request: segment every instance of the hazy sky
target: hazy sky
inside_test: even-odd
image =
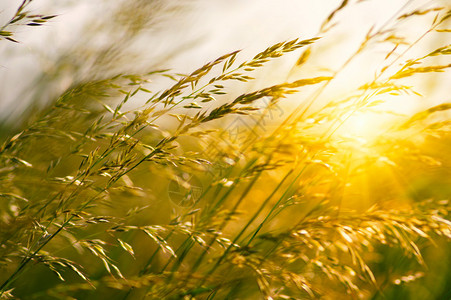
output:
[[[309,38],[317,35],[322,22],[332,10],[339,6],[342,1],[322,0],[204,0],[190,1],[186,0],[167,2],[180,4],[182,8],[169,11],[161,21],[143,34],[131,49],[137,56],[129,61],[129,65],[154,65],[171,68],[178,72],[187,72],[225,53],[242,48],[244,57],[254,54],[274,43],[298,37]],[[17,38],[22,43],[16,44],[0,41],[0,112],[9,113],[27,102],[33,87],[33,82],[43,69],[51,69],[59,55],[88,43],[94,43],[92,39],[84,40],[93,20],[107,16],[111,8],[120,1],[104,1],[34,0],[31,8],[38,13],[58,14],[59,16],[44,26],[37,28],[24,27],[18,28]],[[371,26],[379,27],[386,22],[402,7],[407,4],[407,8],[424,7],[436,3],[446,3],[446,1],[412,1],[375,0],[352,4],[337,16],[338,27],[329,33],[326,46],[323,46],[321,61],[317,61],[316,68],[337,68],[347,56],[355,50]],[[359,79],[369,78],[374,75],[363,71],[376,67],[387,50],[381,48],[379,54],[376,49],[373,54],[349,67],[331,88],[338,92],[356,84]],[[278,64],[274,70],[265,72],[260,81],[269,82],[291,79],[286,76],[298,57],[290,56]],[[14,11],[21,0],[2,0],[0,4],[0,19],[3,23]],[[414,37],[421,34],[426,20],[410,26],[406,32]],[[70,83],[71,78],[58,78],[61,87]]]

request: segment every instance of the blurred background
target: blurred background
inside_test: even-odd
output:
[[[321,32],[321,25],[329,14],[340,5],[341,1],[322,0],[318,1],[294,0],[272,1],[268,0],[230,1],[208,1],[204,0],[186,1],[68,1],[34,0],[28,8],[33,12],[59,15],[39,28],[18,27],[16,36],[20,43],[1,43],[0,86],[2,93],[0,104],[0,117],[3,123],[16,123],[28,108],[47,104],[62,91],[75,83],[95,78],[104,78],[119,73],[140,73],[158,69],[169,69],[178,73],[187,73],[199,66],[224,54],[239,49],[243,50],[242,58],[246,58],[274,43],[295,38],[309,38],[319,35],[324,37],[317,44],[315,57],[310,58],[310,64],[298,71],[294,66],[299,57],[295,55],[288,55],[259,74],[255,84],[261,86],[296,79],[323,70],[337,70],[351,54],[356,51],[370,29],[387,28],[395,23],[398,12],[435,7],[446,6],[447,1],[358,1],[335,14],[329,31]],[[370,51],[354,60],[327,89],[316,103],[334,100],[373,77],[375,69],[383,67],[383,60],[390,45],[373,46]],[[438,83],[448,81],[449,77],[432,76],[427,79],[422,78],[411,84],[428,91],[428,99],[412,98],[408,100],[399,97],[388,105],[396,111],[407,113],[441,102],[446,97],[447,87]],[[432,21],[433,14],[397,24],[398,34],[402,33],[408,44],[422,35]],[[446,34],[428,36],[405,54],[403,58],[415,57],[426,49],[432,49],[443,42]],[[3,24],[13,15],[20,1],[5,0],[0,3],[0,20]],[[397,51],[403,51],[402,44]],[[291,102],[288,107],[295,105]]]
[[[383,68],[397,68],[408,59],[420,57],[450,42],[450,33],[427,33],[435,17],[435,13],[419,14],[413,18],[399,19],[405,12],[443,7],[450,9],[450,2],[443,0],[394,1],[270,0],[173,0],[97,0],[35,0],[26,8],[33,13],[58,16],[39,26],[13,26],[14,37],[19,43],[0,40],[0,139],[11,137],[31,123],[71,87],[121,74],[140,74],[169,68],[172,74],[186,74],[226,53],[240,49],[239,62],[252,58],[255,54],[276,43],[296,38],[305,39],[321,37],[311,48],[310,58],[304,62],[305,51],[289,53],[253,73],[255,80],[245,84],[226,83],[227,95],[218,98],[215,106],[234,99],[237,95],[280,83],[319,76],[336,76],[318,95],[316,89],[308,87],[278,103],[260,135],[254,136],[254,142],[269,132],[300,105],[306,106],[306,99],[315,99],[309,107],[305,119],[328,103],[341,100],[353,94],[362,84],[372,81]],[[419,152],[428,154],[412,163],[402,150],[413,148],[408,142],[399,149],[387,130],[401,116],[405,119],[419,111],[449,101],[450,72],[438,73],[412,77],[402,83],[413,87],[417,94],[385,95],[375,111],[356,112],[334,133],[338,136],[358,138],[357,143],[348,148],[346,142],[334,144],[336,155],[330,155],[330,161],[338,165],[348,181],[334,191],[343,199],[343,207],[365,209],[380,201],[413,202],[428,199],[450,199],[450,138],[427,137],[425,144],[412,140]],[[385,296],[375,293],[373,299],[416,299],[447,299],[451,274],[447,267],[451,260],[448,240],[442,239],[435,248],[426,246],[425,257],[433,273],[423,279],[422,269],[405,258],[401,251],[385,249],[383,244],[377,250],[386,255],[370,257],[371,265],[387,287]],[[187,209],[180,203],[186,192],[183,188],[180,194],[170,177],[169,167],[152,165],[141,168],[128,179],[144,189],[140,192],[113,191],[111,195],[115,205],[100,205],[96,212],[118,216],[138,206],[146,212],[131,221],[140,224],[167,224],[174,215],[185,213]],[[78,166],[69,158],[49,173],[46,163],[60,163],[58,156],[72,152],[71,145],[64,140],[37,138],[20,154],[30,159],[39,171],[17,171],[16,184],[23,193],[40,200],[53,191],[55,183],[41,182],[41,177],[62,176],[76,172]],[[28,291],[35,291],[38,298],[60,284],[58,279],[43,268],[34,268],[17,287],[18,294],[26,298]],[[138,257],[136,261],[113,248],[112,254],[127,273],[136,274],[155,245],[139,235],[129,235]],[[263,176],[242,209],[251,211],[266,196],[268,187],[278,185],[283,173],[276,169]],[[86,262],[86,271],[101,280],[106,273],[95,259],[65,248],[59,249],[63,242],[59,241],[49,249]],[[304,194],[316,195],[324,189],[320,182],[325,178],[334,178],[327,171],[314,169],[306,174],[305,182],[314,186]],[[2,0],[0,4],[0,24],[7,23],[21,2],[17,0]],[[209,173],[197,170],[198,177],[182,178],[202,191],[213,181]],[[147,131],[143,141],[155,143],[178,123],[164,119],[162,132]],[[391,40],[379,41],[358,52],[366,37],[373,32],[386,32]],[[235,142],[231,128],[241,118],[232,118],[216,126],[229,134],[218,138]],[[144,86],[154,91],[164,90],[172,83],[171,79],[161,76]],[[81,132],[93,120],[87,117],[71,124],[69,119],[61,121],[61,128],[73,128]],[[182,137],[179,142],[183,151],[202,148],[192,139]],[[80,299],[94,299],[103,292],[111,297],[118,293],[103,287],[107,291],[79,293]],[[309,143],[301,131],[289,138],[293,148]],[[428,65],[449,65],[449,58],[444,55],[427,58]],[[126,105],[128,109],[140,108],[147,99],[138,95]],[[382,136],[378,145],[387,152],[378,152],[366,143]],[[282,227],[291,221],[288,213],[274,223]],[[103,224],[89,231],[75,232],[74,236],[86,238]],[[166,263],[167,256],[160,255],[155,265],[156,270]],[[405,274],[396,285],[389,285],[393,275]],[[75,97],[82,109],[91,98]],[[444,111],[439,120],[449,121],[449,115]],[[242,226],[242,220],[231,227],[230,232]],[[95,149],[96,143],[87,143],[86,149]],[[354,164],[345,165],[353,154]],[[291,154],[282,154],[290,164]],[[378,158],[368,164],[371,154]],[[386,60],[395,45],[394,55]],[[249,124],[245,122],[237,125],[245,128]],[[442,28],[449,28],[449,18]],[[324,22],[336,9],[332,19]],[[226,189],[230,181],[221,182]],[[173,244],[182,241],[178,235]],[[347,3],[344,9],[336,10]]]

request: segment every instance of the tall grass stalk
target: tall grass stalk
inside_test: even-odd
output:
[[[239,51],[230,52],[187,74],[174,74],[169,70],[152,70],[138,74],[116,74],[99,79],[75,82],[46,108],[29,114],[29,122],[17,132],[10,132],[0,148],[0,236],[1,298],[46,299],[309,299],[397,299],[414,294],[438,298],[446,296],[450,273],[436,277],[444,269],[433,263],[436,255],[445,261],[449,255],[451,231],[449,196],[449,159],[442,154],[450,149],[449,103],[442,103],[412,115],[392,117],[394,126],[364,143],[360,137],[339,133],[355,115],[376,111],[388,99],[398,96],[418,97],[417,87],[407,85],[410,78],[449,72],[449,63],[433,64],[434,59],[446,59],[451,52],[449,43],[427,51],[417,58],[405,58],[428,35],[445,35],[451,14],[449,7],[429,7],[405,12],[408,2],[378,29],[371,29],[356,50],[335,70],[318,72],[297,78],[305,66],[319,62],[313,58],[327,40],[337,18],[351,3],[344,1],[325,20],[316,37],[288,40],[271,46],[247,60],[242,59]],[[343,72],[359,57],[368,54],[374,46],[391,45],[373,78],[348,94],[318,106],[319,100]],[[297,52],[299,59],[288,74],[287,81],[233,95],[232,83],[249,87],[267,63]],[[1,28],[0,37],[16,43],[9,28],[27,17],[40,26],[55,16],[29,15],[24,9],[31,1],[24,1],[10,21]],[[399,36],[401,24],[431,16],[432,25],[411,42]],[[303,101],[280,119],[271,119],[271,113],[297,97]],[[155,92],[152,78],[169,78],[167,87]],[[226,128],[236,121],[242,122],[236,128]],[[230,134],[237,128],[238,136]]]

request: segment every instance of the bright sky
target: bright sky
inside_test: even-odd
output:
[[[243,56],[247,57],[277,42],[299,37],[307,39],[316,35],[322,22],[332,10],[340,5],[341,0],[246,0],[199,0],[195,1],[178,1],[186,9],[174,10],[168,14],[169,18],[144,35],[134,47],[133,51],[138,53],[137,59],[129,61],[133,64],[150,65],[175,49],[174,53],[160,67],[169,67],[178,72],[188,72],[225,53],[238,49],[243,49]],[[111,8],[114,1],[88,1],[34,0],[32,8],[37,12],[61,15],[41,28],[19,28],[17,38],[22,42],[18,45],[1,40],[0,49],[0,113],[8,114],[12,111],[21,111],[16,108],[27,104],[28,90],[33,87],[33,82],[39,74],[40,70],[51,67],[58,54],[84,44],[84,28],[96,15],[105,16],[105,8]],[[321,60],[316,62],[314,72],[320,68],[337,69],[346,57],[356,49],[371,26],[378,28],[387,21],[406,3],[408,8],[425,8],[435,4],[443,4],[447,1],[412,1],[372,0],[350,5],[337,16],[339,26],[330,32],[321,49]],[[328,89],[324,96],[329,98],[359,85],[361,80],[372,78],[375,74],[367,71],[378,69],[387,49],[376,47],[374,52],[352,63]],[[260,82],[272,84],[287,80],[296,80],[297,72],[287,79],[287,74],[298,57],[292,55],[278,63],[272,70],[263,72]],[[4,22],[18,6],[19,0],[2,0],[0,4],[0,21]],[[421,35],[428,18],[420,19],[416,24],[410,24],[406,32],[413,39]],[[443,41],[426,40],[424,45],[443,44]],[[61,78],[58,83],[63,86],[71,83],[69,78]],[[299,76],[308,76],[309,66]],[[411,54],[421,53],[421,45]],[[428,99],[432,103],[440,100]],[[405,109],[407,105],[400,105]]]

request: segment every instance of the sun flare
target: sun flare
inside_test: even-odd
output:
[[[136,0],[103,1],[3,0],[0,4],[0,242],[0,299],[165,299],[169,300],[272,299],[357,299],[361,300],[450,299],[451,266],[451,104],[443,101],[449,99],[451,10],[449,0],[345,0],[323,1],[299,0],[198,0],[194,1]]]

